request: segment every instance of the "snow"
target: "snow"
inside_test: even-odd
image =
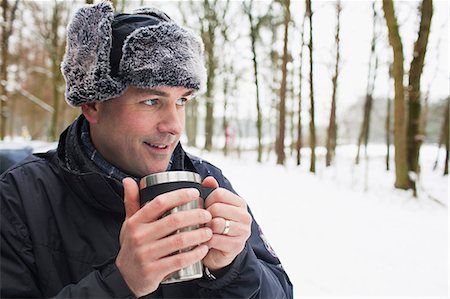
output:
[[[324,169],[324,151],[318,150],[317,175],[309,173],[309,161],[305,160],[302,166],[298,167],[289,162],[287,166],[275,166],[275,161],[256,165],[256,156],[252,153],[239,159],[235,157],[225,158],[220,154],[197,153],[221,168],[239,194],[246,199],[263,231],[280,258],[294,285],[294,298],[335,298],[392,297],[415,298],[447,297],[449,293],[449,244],[448,176],[442,176],[442,168],[435,171],[431,169],[437,153],[437,147],[424,146],[422,150],[422,172],[418,198],[414,198],[411,191],[394,190],[394,173],[385,171],[384,147],[373,145],[369,148],[369,174],[367,178],[367,191],[365,191],[365,162],[354,167],[355,146],[343,146],[338,149],[335,167]],[[395,169],[392,161],[390,169]]]
[[[338,146],[335,166],[324,168],[324,149],[317,149],[317,171],[315,175],[309,172],[308,150],[303,151],[302,166],[296,166],[290,159],[285,166],[275,166],[275,157],[271,157],[261,164],[256,163],[256,153],[243,153],[239,159],[235,153],[226,158],[220,153],[204,153],[196,149],[187,149],[221,168],[236,190],[247,201],[264,233],[281,260],[294,286],[294,298],[433,298],[449,298],[449,211],[448,206],[449,184],[448,176],[442,176],[442,169],[431,170],[437,154],[437,146],[423,146],[421,153],[422,174],[419,180],[418,197],[414,198],[411,191],[403,191],[394,188],[394,164],[392,160],[390,172],[385,171],[385,147],[371,144],[367,164],[363,157],[359,166],[354,166],[355,146]],[[0,148],[27,145],[41,150],[55,147],[56,144],[18,141],[0,144]],[[444,157],[441,151],[440,162],[442,167]],[[391,149],[392,159],[395,152]]]

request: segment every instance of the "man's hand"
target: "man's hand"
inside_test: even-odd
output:
[[[212,177],[207,177],[202,184],[203,187],[216,188],[208,197],[205,203],[205,209],[212,214],[212,220],[206,225],[213,230],[213,237],[206,243],[210,249],[208,254],[203,260],[204,265],[213,271],[218,270],[230,264],[240,252],[244,249],[246,241],[250,237],[252,218],[247,209],[247,204],[243,199],[231,192],[222,188],[218,188],[218,182]],[[227,219],[229,222],[229,233],[223,234],[225,230]]]
[[[124,279],[130,289],[137,298],[155,291],[161,282],[172,273],[203,259],[209,251],[206,245],[198,246],[190,251],[171,255],[179,250],[207,242],[212,238],[212,228],[205,227],[192,231],[172,235],[173,231],[189,226],[208,223],[212,218],[211,213],[203,209],[196,209],[179,212],[160,218],[165,212],[173,208],[197,199],[199,195],[198,189],[182,189],[160,195],[141,208],[139,201],[139,190],[135,181],[129,177],[123,180],[126,217],[120,232],[120,250],[116,259],[116,264]]]

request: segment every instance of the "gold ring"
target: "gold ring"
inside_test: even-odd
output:
[[[222,235],[226,235],[228,234],[230,230],[231,222],[230,220],[225,219],[225,224],[224,231],[223,229]]]

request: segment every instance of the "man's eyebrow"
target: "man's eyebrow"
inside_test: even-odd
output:
[[[182,95],[185,96],[189,96],[194,94],[194,90],[190,90],[184,94]]]
[[[139,88],[137,89],[139,94],[151,94],[165,97],[169,97],[169,94],[166,92],[150,88]],[[189,91],[183,94],[182,96],[188,96],[193,94],[194,92],[194,90],[189,90]]]
[[[161,96],[168,97],[168,93],[158,90],[150,88],[138,88],[137,90],[139,94],[149,94]]]

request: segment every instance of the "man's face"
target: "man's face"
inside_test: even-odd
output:
[[[130,86],[121,96],[101,103],[91,104],[90,108],[83,107],[83,111],[90,123],[92,141],[95,147],[106,160],[126,173],[137,177],[141,177],[152,173],[165,171],[176,146],[184,129],[185,121],[185,104],[192,96],[193,91],[182,87],[170,87],[164,86],[146,89]]]

